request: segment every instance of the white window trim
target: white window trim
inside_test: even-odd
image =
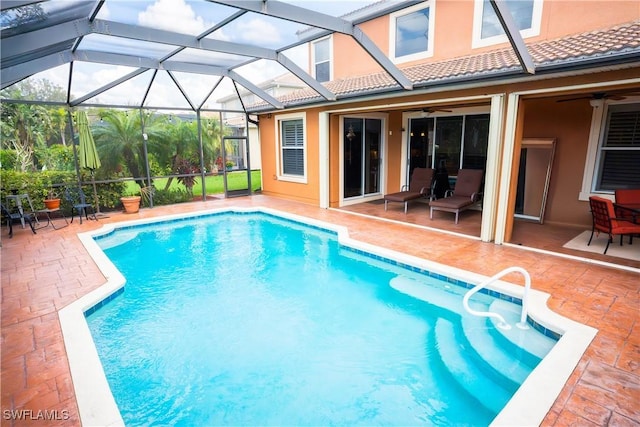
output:
[[[506,35],[499,35],[483,39],[481,39],[483,7],[484,3],[483,0],[474,0],[473,33],[472,44],[472,48],[479,48],[509,42],[509,41]],[[534,0],[531,28],[519,31],[523,39],[538,36],[540,33],[543,4],[543,0]]]
[[[640,103],[640,97],[628,97],[627,99],[619,101],[607,100],[591,100],[590,103],[593,108],[589,139],[581,189],[579,196],[579,200],[584,201],[588,201],[590,196],[596,195],[613,200],[614,196],[612,191],[595,191],[597,167],[600,146],[604,138],[604,133],[608,112],[609,105],[632,104]]]
[[[402,63],[421,59],[428,58],[433,56],[434,46],[435,24],[435,1],[428,0],[422,3],[401,10],[390,14],[389,17],[390,21],[389,26],[389,56],[393,63]],[[429,7],[429,14],[428,45],[426,51],[400,57],[396,57],[395,48],[396,24],[396,18],[402,16],[406,15],[425,8],[425,7]]]
[[[329,59],[328,61],[330,66],[329,69],[330,72],[329,77],[329,81],[333,81],[333,66],[334,62],[333,57],[333,35],[329,35],[329,36],[317,39],[311,42],[311,66],[312,76],[316,79],[316,71],[315,48],[315,44],[325,40],[329,40]]]
[[[284,181],[307,184],[308,164],[307,135],[306,112],[299,112],[301,113],[296,113],[277,115],[275,117],[275,133],[276,165],[276,173],[278,181]],[[298,120],[302,118],[304,135],[303,138],[304,174],[303,176],[295,175],[290,175],[282,173],[282,147],[281,143],[282,139],[281,130],[281,124],[283,121]]]

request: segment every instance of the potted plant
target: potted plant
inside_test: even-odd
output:
[[[235,163],[231,161],[227,161],[225,164],[226,168],[226,170],[231,170],[233,168],[234,164]]]
[[[50,187],[47,194],[46,199],[45,197],[44,202],[46,209],[52,210],[55,209],[59,209],[60,205],[60,199],[57,193],[53,188],[54,187]]]
[[[128,196],[123,196],[119,199],[122,202],[125,213],[135,213],[139,212],[141,197],[140,195],[130,195]]]

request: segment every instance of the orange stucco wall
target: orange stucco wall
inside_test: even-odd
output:
[[[306,112],[306,125],[305,129],[307,145],[306,150],[307,160],[306,167],[307,183],[292,182],[278,179],[278,173],[276,166],[277,147],[276,142],[276,125],[278,116],[274,114],[260,116],[260,141],[261,139],[263,193],[315,205],[319,204],[319,173],[318,118],[319,109],[312,109]]]
[[[591,216],[587,202],[577,200],[581,189],[591,121],[592,109],[588,100],[584,100],[567,103],[559,103],[552,99],[526,100],[523,130],[523,137],[528,138],[556,138],[556,147],[546,208],[545,217],[545,223],[581,225],[587,227],[591,225]]]
[[[640,19],[640,1],[590,0],[554,1],[545,0],[543,6],[539,36],[526,38],[525,42],[531,43],[600,28],[604,28]],[[506,47],[507,43],[472,49],[474,12],[474,1],[437,0],[435,8],[434,52],[432,57],[417,61],[400,63],[400,67],[418,63],[439,61]],[[380,66],[349,36],[335,34],[333,38],[333,78],[338,79],[351,76],[356,76],[381,71]],[[389,51],[389,33],[390,21],[389,16],[382,16],[371,21],[360,24],[360,28],[386,55]]]
[[[386,183],[385,187],[387,193],[397,191],[399,191],[401,186],[404,184],[401,180],[402,150],[402,134],[401,129],[403,125],[402,122],[402,111],[394,111],[389,114],[389,123],[388,127],[391,134],[387,138],[387,157],[386,166],[388,170],[386,174]]]
[[[541,39],[554,39],[565,35],[578,33],[597,28],[603,28],[636,20],[640,17],[640,1],[630,0],[570,1],[544,1],[541,29],[539,36],[530,40],[537,41]]]

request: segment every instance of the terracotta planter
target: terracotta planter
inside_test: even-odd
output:
[[[135,213],[139,212],[140,203],[141,199],[141,196],[129,196],[125,197],[121,197],[120,199],[123,205],[125,213]]]
[[[60,206],[60,199],[58,198],[54,199],[45,199],[44,202],[46,209],[58,209]]]

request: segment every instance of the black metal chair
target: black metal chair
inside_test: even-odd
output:
[[[9,237],[12,238],[13,234],[13,222],[17,220],[22,222],[23,221],[29,225],[33,233],[36,234],[36,230],[34,224],[36,220],[34,213],[26,213],[18,211],[16,212],[12,212],[7,208],[3,205],[0,205],[1,211],[1,215],[2,221],[6,221],[9,229]]]
[[[93,219],[97,219],[95,213],[95,209],[92,203],[86,203],[86,197],[84,193],[80,187],[65,187],[64,199],[71,207],[71,224],[73,221],[76,211],[80,219],[80,224],[82,224],[82,219],[83,213],[88,221],[89,218],[89,209],[93,218]]]

